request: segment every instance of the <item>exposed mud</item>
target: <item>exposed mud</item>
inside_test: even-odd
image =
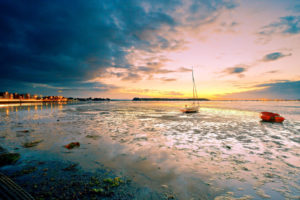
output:
[[[111,102],[109,103],[90,103],[70,105],[44,105],[24,107],[19,107],[17,112],[15,107],[3,108],[1,113],[0,140],[5,147],[19,153],[24,157],[59,161],[63,160],[77,163],[63,167],[62,172],[73,173],[79,170],[90,173],[95,172],[101,166],[125,177],[130,177],[133,183],[148,189],[138,194],[142,196],[151,190],[155,194],[163,194],[166,187],[170,193],[162,196],[154,195],[153,199],[165,198],[188,199],[289,199],[298,199],[300,195],[299,191],[300,153],[299,135],[300,125],[300,102],[234,102],[206,102],[202,103],[199,113],[191,114],[181,114],[178,109],[185,104],[181,102]],[[283,124],[267,123],[259,121],[258,112],[267,110],[279,113],[287,119]],[[73,141],[80,141],[80,147],[67,151],[63,146]],[[42,141],[38,145],[26,149],[22,146],[26,141]],[[98,188],[97,192],[101,193],[105,192]]]

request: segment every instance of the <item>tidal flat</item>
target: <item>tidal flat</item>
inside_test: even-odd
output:
[[[62,104],[51,103],[45,104],[11,105],[0,105],[0,140],[1,152],[19,154],[19,158],[8,164],[0,166],[0,172],[8,176],[37,199],[217,199],[300,199],[300,102],[219,101],[200,102],[199,113],[183,114],[178,110],[189,102],[150,102],[112,101],[110,102],[101,102]],[[279,113],[287,119],[282,124],[261,122],[259,116],[260,111],[270,111]],[[79,142],[81,146],[71,149],[64,148],[71,142]]]

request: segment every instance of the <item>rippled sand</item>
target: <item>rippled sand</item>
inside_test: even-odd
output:
[[[90,171],[96,170],[101,163],[108,168],[130,177],[137,183],[158,190],[167,188],[173,191],[178,199],[300,199],[300,102],[202,102],[199,113],[191,114],[181,114],[178,109],[183,106],[185,102],[110,102],[108,103],[93,103],[66,105],[42,105],[5,107],[1,107],[0,138],[1,144],[13,151],[17,147],[21,153],[29,157],[33,155],[45,156],[49,159],[61,159],[78,162],[83,169]],[[269,111],[278,112],[286,118],[283,124],[269,123],[260,122],[258,112]],[[71,141],[81,141],[81,147],[71,152],[61,147]],[[22,149],[22,144],[36,140],[43,140],[38,146],[30,149]]]

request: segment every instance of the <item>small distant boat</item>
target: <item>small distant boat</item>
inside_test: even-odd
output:
[[[268,112],[261,112],[260,118],[261,116],[262,121],[269,122],[273,122],[282,123],[285,119],[285,118],[276,113]]]
[[[197,113],[199,108],[199,104],[198,106],[199,103],[196,105],[194,101],[192,104],[188,106],[189,105],[185,105],[185,107],[179,110],[182,112],[185,113]],[[198,98],[197,93],[196,87],[194,79],[193,69],[192,68],[192,72],[193,88],[193,99],[194,99]]]
[[[198,112],[198,106],[187,106],[186,104],[186,107],[181,109],[180,108],[181,112],[186,113],[194,113]]]

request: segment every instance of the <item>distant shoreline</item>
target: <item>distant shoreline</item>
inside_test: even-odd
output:
[[[133,101],[210,101],[209,99],[203,98],[199,98],[195,99],[191,98],[182,99],[176,98],[140,98],[136,97],[131,100]]]
[[[29,103],[40,103],[55,102],[66,102],[68,101],[63,101],[47,100],[43,100],[27,99],[21,99],[23,100],[15,99],[0,99],[0,104],[12,104],[16,103],[14,104],[18,103],[16,104]]]
[[[295,101],[300,101],[300,99],[266,99],[268,100],[262,99],[211,99],[201,98],[195,99],[189,98],[185,99],[171,98],[136,98],[138,97],[134,98],[130,101],[257,101],[261,102],[263,101],[267,102],[274,101],[278,102]],[[119,101],[117,100],[111,99],[113,100],[111,101]]]

